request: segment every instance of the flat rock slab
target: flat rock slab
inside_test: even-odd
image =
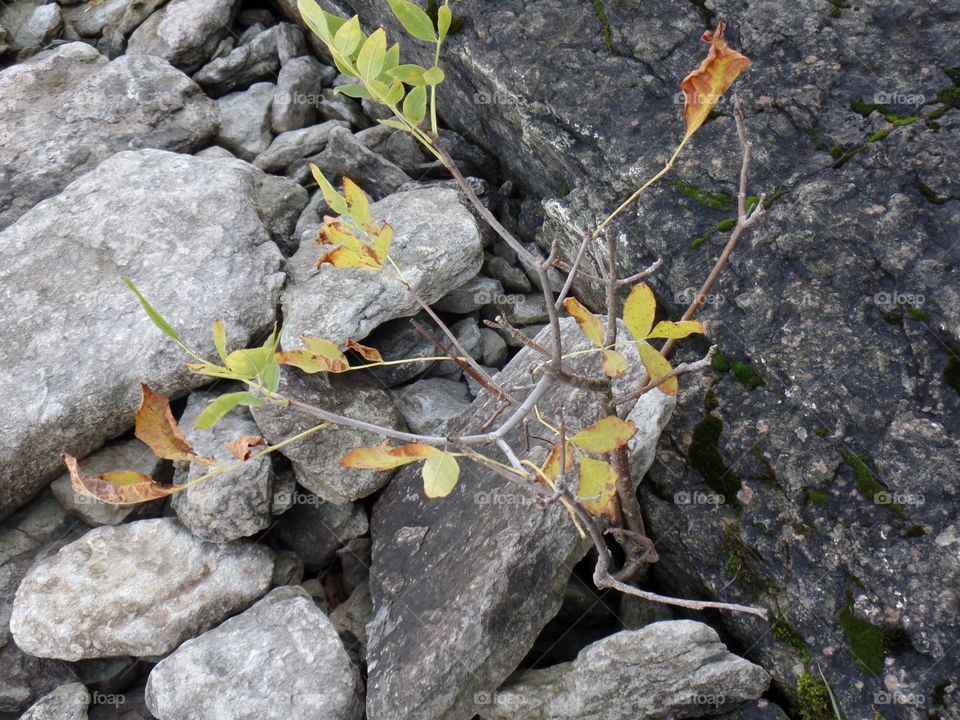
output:
[[[705,708],[715,712],[729,709],[744,701],[757,699],[766,691],[771,678],[762,668],[729,652],[714,630],[705,624],[688,620],[656,622],[641,629],[615,633],[584,648],[573,662],[523,673],[518,679],[497,691],[480,695],[477,712],[485,720],[544,720],[555,717],[612,720],[633,717],[650,719],[699,716]]]
[[[394,318],[415,315],[420,307],[386,267],[380,271],[315,266],[321,250],[316,244],[305,243],[289,261],[290,283],[282,295],[285,329],[282,341],[284,349],[302,347],[301,335],[328,339],[342,345],[349,339],[361,340],[380,324]],[[394,194],[372,204],[370,210],[375,221],[391,223],[395,232],[391,256],[410,285],[430,304],[475,276],[480,269],[483,257],[477,222],[452,189],[431,188]]]
[[[70,683],[57,688],[40,699],[21,716],[20,720],[88,720],[88,709],[91,699],[90,693],[82,683]]]
[[[57,455],[65,451],[80,458],[131,426],[140,398],[140,380],[167,396],[181,394],[203,381],[185,371],[186,354],[153,325],[122,281],[122,275],[132,279],[194,349],[215,358],[210,325],[216,317],[225,321],[232,347],[247,343],[272,325],[283,275],[280,271],[281,255],[265,228],[274,207],[258,207],[261,172],[239,160],[201,159],[154,150],[119,153],[0,233],[0,363],[5,369],[0,381],[0,517],[19,505],[62,469]]]
[[[153,669],[148,679],[145,698],[150,711],[161,720],[358,720],[364,711],[358,669],[352,664],[332,623],[302,588],[284,587],[273,591],[246,611],[183,645]]]
[[[123,656],[143,657],[168,654],[185,640],[203,632],[227,616],[250,605],[269,588],[274,562],[270,549],[245,542],[221,545],[199,541],[174,519],[164,518],[96,528],[31,568],[15,594],[10,626],[14,640],[23,651],[37,656],[71,660]]]
[[[85,42],[66,44],[0,71],[0,104],[4,109],[4,121],[0,127],[0,229],[7,226],[39,201],[57,193],[71,181],[117,151],[141,148],[157,148],[186,153],[200,147],[215,134],[220,121],[216,103],[205,97],[196,83],[160,58],[145,56],[123,56],[111,62]]]
[[[534,505],[526,491],[465,460],[458,485],[446,499],[425,499],[419,465],[401,468],[375,505],[371,525],[373,560],[370,577],[375,617],[368,627],[368,717],[372,720],[400,718],[467,720],[476,714],[475,695],[493,690],[517,667],[544,626],[557,613],[573,566],[583,557],[589,545],[580,539],[566,511],[557,503],[544,510]],[[561,404],[574,432],[603,417],[598,394],[559,386],[538,405],[550,417]],[[543,357],[524,348],[496,378],[507,391],[528,385],[531,371]],[[451,435],[478,431],[498,406],[486,391],[476,400],[470,410],[445,428]],[[643,369],[632,344],[622,348],[631,361],[630,370],[615,383],[618,394],[639,382]],[[571,319],[562,320],[565,353],[588,348],[588,342]],[[571,368],[599,375],[599,361],[594,354],[572,357]],[[672,410],[672,400],[654,390],[645,397],[659,402],[663,413],[647,406],[645,415],[657,419]],[[534,461],[544,459],[548,447],[531,432]],[[657,431],[644,434],[645,443],[656,445]],[[548,329],[537,340],[549,347]],[[653,454],[635,448],[636,457],[647,458]],[[641,478],[646,467],[636,466],[634,475]],[[514,446],[522,448],[522,437],[516,437]]]

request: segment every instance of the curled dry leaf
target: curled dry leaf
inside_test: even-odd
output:
[[[731,85],[736,78],[751,63],[747,57],[730,48],[723,36],[727,23],[720,21],[715,32],[705,31],[701,37],[702,41],[711,44],[707,56],[698,68],[689,74],[679,85],[684,94],[685,100],[684,116],[686,131],[685,138],[689,138],[704,122],[720,97]]]
[[[135,436],[148,445],[158,457],[171,460],[188,461],[208,465],[217,465],[213,459],[199,457],[179,428],[172,414],[168,400],[141,382],[143,398],[135,416]]]
[[[266,444],[265,438],[261,436],[244,435],[232,440],[224,443],[225,447],[239,460],[244,461],[250,457],[251,453],[251,448]]]
[[[363,345],[351,339],[347,339],[347,348],[356,352],[369,362],[383,362],[383,358],[379,351],[371,347]]]
[[[340,373],[349,370],[349,361],[336,343],[329,340],[304,336],[303,339],[306,349],[289,351],[276,353],[277,362],[284,365],[294,366],[309,374],[320,372]]]
[[[387,470],[421,460],[428,457],[443,454],[440,450],[431,446],[419,443],[411,443],[393,447],[386,444],[378,447],[358,448],[343,455],[340,460],[341,467],[348,468]]]
[[[120,505],[141,503],[168,496],[179,489],[177,485],[156,483],[150,476],[132,471],[123,471],[106,473],[94,476],[84,475],[75,457],[63,453],[61,458],[68,470],[71,478],[71,484],[75,492],[107,503]]]

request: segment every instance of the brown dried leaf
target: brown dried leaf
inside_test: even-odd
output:
[[[135,436],[149,446],[157,456],[165,459],[187,461],[208,465],[217,465],[214,460],[197,456],[190,443],[180,430],[172,414],[168,400],[141,382],[143,398],[135,416]]]
[[[85,475],[79,467],[78,460],[64,453],[61,458],[70,473],[71,484],[75,492],[107,503],[121,505],[141,503],[168,496],[179,489],[176,485],[156,483],[150,476],[132,471],[111,472],[95,476]]]
[[[243,435],[233,440],[224,443],[225,447],[239,460],[244,461],[250,457],[251,453],[250,448],[266,444],[265,438],[261,436]]]

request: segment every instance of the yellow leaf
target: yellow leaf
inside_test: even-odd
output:
[[[623,445],[637,433],[637,426],[631,421],[625,421],[615,416],[606,416],[591,426],[575,434],[571,439],[574,444],[584,451],[599,454],[603,454],[612,452]]]
[[[316,265],[319,269],[326,262],[340,269],[362,267],[368,264],[364,257],[358,253],[342,246],[338,246],[321,255],[318,259]]]
[[[585,508],[596,517],[605,516],[615,520],[617,512],[617,472],[608,462],[597,460],[587,457],[581,457],[578,488],[577,494],[581,498],[596,498],[582,501]]]
[[[659,382],[662,378],[671,373],[673,369],[668,360],[663,357],[655,348],[643,341],[637,341],[637,347],[647,372],[654,383]],[[658,389],[667,395],[676,395],[679,388],[677,377],[672,377],[658,385]]]
[[[363,345],[351,339],[347,339],[347,348],[356,352],[362,356],[366,360],[370,362],[383,362],[383,358],[379,351],[374,348]]]
[[[304,337],[303,339],[306,349],[289,351],[276,353],[277,362],[284,365],[294,366],[310,374],[321,372],[341,373],[349,369],[349,361],[337,345],[331,341],[323,339]]]
[[[226,361],[227,354],[226,345],[226,333],[224,323],[220,320],[215,320],[213,323],[213,337],[215,346],[222,360]]]
[[[412,443],[393,447],[386,445],[369,448],[358,448],[343,455],[340,460],[341,466],[347,468],[386,470],[398,467],[433,456],[440,455],[441,451],[431,446],[418,443]]]
[[[158,457],[171,460],[189,461],[209,465],[216,465],[214,460],[197,456],[188,440],[180,430],[173,416],[167,399],[141,383],[142,393],[142,402],[135,415],[135,436],[148,445]]]
[[[711,44],[707,56],[698,68],[690,73],[679,85],[684,94],[685,100],[684,116],[686,131],[685,138],[689,138],[704,122],[720,97],[731,85],[737,77],[750,63],[749,59],[740,53],[731,49],[723,37],[726,23],[720,20],[716,32],[705,31],[701,37],[702,41]]]
[[[584,334],[592,343],[598,347],[603,347],[604,343],[604,330],[603,325],[600,320],[576,299],[571,297],[564,300],[564,306],[567,311],[575,320]]]
[[[545,461],[541,469],[542,476],[545,477],[552,483],[556,481],[559,475],[560,467],[560,443],[552,448]],[[564,455],[564,473],[568,473],[572,470],[575,457],[575,451],[573,446],[568,440]],[[538,474],[536,478],[541,479],[541,475]]]
[[[610,350],[603,350],[603,370],[606,376],[612,378],[620,377],[626,371],[628,366],[626,358],[618,352]]]
[[[640,341],[647,337],[651,330],[656,310],[656,300],[653,292],[647,284],[642,283],[633,287],[624,304],[623,311],[623,321],[636,341]]]
[[[446,497],[455,487],[459,478],[460,468],[455,457],[449,453],[441,453],[427,458],[422,469],[422,475],[424,482],[424,493],[429,498],[435,498]]]
[[[362,190],[355,182],[344,176],[343,183],[344,197],[346,201],[349,213],[354,222],[361,227],[367,222],[371,220],[368,198]]]
[[[698,333],[703,334],[705,331],[703,325],[698,321],[687,320],[678,322],[664,321],[659,322],[648,335],[647,338],[668,338],[677,339],[686,337],[694,333]]]
[[[356,236],[354,229],[343,222],[327,216],[324,219],[324,223],[319,232],[317,239],[318,244],[323,245],[327,245],[342,246],[359,254],[361,252],[363,245],[362,241]]]
[[[151,477],[134,471],[123,471],[106,473],[95,476],[84,475],[75,457],[65,454],[60,457],[70,472],[71,484],[75,492],[111,504],[132,504],[144,502],[168,496],[179,488],[174,485],[166,485],[155,482]]]
[[[394,228],[388,223],[384,223],[377,233],[374,241],[375,251],[378,260],[381,265],[387,260],[394,236]]]
[[[242,461],[247,460],[250,456],[252,447],[266,444],[266,440],[262,436],[244,435],[230,441],[223,443],[233,456]]]
[[[315,164],[311,163],[309,165],[312,175],[317,182],[328,206],[335,212],[342,215],[348,212],[347,204],[343,197],[335,189],[319,168]]]

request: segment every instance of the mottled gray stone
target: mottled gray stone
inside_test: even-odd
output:
[[[368,582],[364,581],[354,588],[347,599],[333,610],[329,618],[339,634],[347,649],[356,651],[361,662],[366,663],[367,634],[366,629],[367,624],[373,617],[372,604]]]
[[[380,155],[372,151],[346,128],[336,128],[331,131],[325,149],[311,159],[331,180],[339,183],[344,176],[348,177],[359,185],[375,199],[381,199],[394,192],[403,184],[410,181],[410,177],[394,164]],[[340,118],[325,116],[335,120]]]
[[[475,311],[486,305],[498,301],[504,294],[503,285],[495,279],[479,275],[458,288],[457,288],[433,304],[433,309],[442,312],[447,312],[457,314],[467,314]]]
[[[476,711],[485,720],[545,720],[556,717],[620,720],[625,717],[661,718],[688,717],[725,710],[743,701],[757,699],[768,688],[770,677],[762,668],[727,651],[714,629],[689,619],[656,623],[639,630],[623,631],[593,643],[582,650],[575,661],[540,670],[527,671],[496,692],[492,689],[477,704]]]
[[[263,31],[241,44],[224,57],[217,57],[209,62],[193,75],[193,79],[211,96],[218,97],[237,89],[242,89],[257,81],[275,81],[280,65],[278,53],[278,39],[284,31],[285,24],[281,23]]]
[[[263,219],[266,230],[285,256],[290,256],[297,250],[298,244],[295,240],[295,227],[309,199],[308,192],[301,186],[288,179],[268,174],[262,174],[259,178],[257,192],[257,207]]]
[[[298,482],[312,492],[331,503],[347,503],[373,494],[389,481],[392,472],[343,468],[339,459],[353,448],[379,445],[382,439],[375,434],[345,427],[328,429],[285,446],[279,452],[291,460]],[[395,429],[406,429],[403,420],[395,408],[390,396],[385,390],[362,378],[346,376],[328,378],[322,375],[307,375],[296,368],[283,368],[278,392],[285,396],[337,414]],[[265,405],[252,410],[260,431],[271,444],[276,444],[318,424],[318,419],[286,407]]]
[[[80,458],[130,427],[141,396],[139,381],[146,381],[158,392],[176,396],[204,381],[186,370],[184,353],[152,323],[120,278],[128,276],[179,331],[187,344],[210,357],[215,356],[209,324],[218,317],[226,323],[231,349],[244,345],[273,324],[282,275],[279,271],[281,257],[257,211],[259,171],[240,160],[199,159],[152,149],[115,155],[0,233],[0,300],[6,311],[0,319],[0,361],[7,370],[0,376],[0,397],[6,410],[0,418],[0,515],[10,511],[63,470],[57,454],[64,451]],[[62,362],[68,347],[71,361]]]
[[[317,125],[282,133],[275,138],[267,149],[254,160],[254,165],[264,171],[273,173],[282,172],[298,162],[306,164],[304,159],[321,151],[326,147],[333,129],[339,127],[347,127],[342,121],[328,121]]]
[[[320,254],[319,246],[302,246],[288,263],[290,281],[283,295],[285,331],[282,341],[284,349],[302,347],[301,335],[328,339],[343,345],[347,339],[361,340],[380,324],[394,318],[416,314],[419,307],[399,281],[391,278],[388,271],[378,272],[356,269],[340,269],[327,265],[318,269],[314,266]],[[396,194],[370,205],[374,220],[391,223],[395,232],[391,256],[406,279],[427,303],[435,301],[476,274],[483,259],[476,222],[452,190],[429,189]]]
[[[545,299],[543,294],[508,294],[483,309],[483,316],[492,319],[499,315],[503,316],[515,327],[545,324],[549,318]]]
[[[91,701],[90,693],[82,683],[71,683],[57,688],[40,699],[21,716],[20,720],[88,720],[88,707]]]
[[[82,2],[63,7],[61,13],[64,22],[70,25],[76,33],[85,38],[94,38],[117,34],[121,39],[139,25],[152,13],[166,2],[166,0],[138,0],[134,2],[127,0],[104,0],[96,3]]]
[[[276,86],[271,83],[256,83],[246,90],[227,94],[217,101],[221,116],[221,126],[215,139],[218,144],[234,153],[239,158],[250,161],[269,147],[273,139],[271,131],[271,112]]]
[[[0,129],[0,226],[4,228],[41,200],[55,194],[81,174],[93,169],[104,159],[121,150],[150,147],[186,153],[200,146],[214,134],[220,119],[214,103],[202,95],[198,86],[160,58],[124,56],[111,62],[87,44],[77,42],[60,46],[0,72],[0,103],[4,108],[4,122]]]
[[[240,0],[171,0],[142,23],[130,37],[126,51],[132,55],[142,54],[159,56],[188,73],[199,69],[211,56],[221,40],[228,32]]]
[[[316,107],[321,97],[327,68],[314,58],[307,56],[292,58],[282,66],[277,78],[277,85],[271,115],[271,128],[275,134],[300,129],[313,124],[317,118]]]
[[[412,431],[422,434],[432,435],[437,433],[447,421],[462,414],[471,407],[471,398],[467,385],[463,382],[441,378],[424,378],[393,392],[397,403],[397,408]]]
[[[118,505],[102,502],[88,495],[73,490],[69,473],[65,472],[51,483],[51,491],[65,511],[81,520],[88,526],[117,525],[132,518],[159,514],[166,500],[161,499],[133,505]],[[157,457],[149,447],[137,439],[133,439],[107,445],[79,461],[80,470],[88,475],[125,470],[130,470],[144,474],[161,483],[169,481],[171,468],[169,463]]]
[[[503,338],[495,330],[485,327],[480,329],[482,341],[482,350],[480,356],[481,362],[487,366],[500,367],[506,362],[508,355],[508,349],[507,344]]]
[[[268,588],[274,564],[271,552],[263,546],[241,543],[220,545],[199,541],[174,519],[162,518],[94,529],[30,569],[16,593],[9,627],[17,645],[32,655],[70,660],[128,655],[136,657],[163,655],[255,600]]]
[[[21,57],[34,53],[58,35],[62,28],[61,10],[58,4],[43,4],[34,0],[27,0],[3,5],[0,9],[0,22],[7,31],[7,45]]]
[[[275,538],[282,544],[299,555],[303,559],[306,570],[313,572],[325,569],[335,558],[337,549],[351,539],[364,535],[368,530],[368,521],[364,509],[356,503],[336,504],[327,502],[315,495],[298,489],[293,496],[293,506],[279,518],[270,532],[270,536]]]
[[[363,712],[362,688],[356,667],[351,663],[333,625],[301,588],[285,587],[276,589],[246,611],[198,637],[188,641],[157,665],[150,674],[146,690],[146,703],[158,720],[358,720]]]
[[[329,120],[343,120],[356,129],[364,129],[371,126],[371,121],[363,111],[360,104],[355,100],[345,95],[337,93],[332,89],[324,89],[317,104],[317,111],[320,117]]]
[[[171,499],[171,506],[182,523],[198,538],[212,542],[222,543],[253,535],[269,526],[272,520],[273,472],[269,455],[249,460],[234,470],[207,479],[174,494]],[[221,466],[236,464],[237,459],[224,444],[242,436],[259,436],[259,431],[247,408],[239,407],[229,413],[208,430],[195,428],[196,420],[208,404],[225,392],[236,392],[238,387],[229,387],[220,392],[198,391],[191,393],[185,410],[179,421],[180,428],[199,456],[213,458]],[[209,466],[193,463],[177,463],[178,467],[174,480],[178,485],[190,482],[210,471]]]
[[[532,285],[522,266],[512,264],[507,260],[497,255],[488,257],[484,267],[485,273],[501,282],[505,290],[516,293],[529,293],[532,289]]]

